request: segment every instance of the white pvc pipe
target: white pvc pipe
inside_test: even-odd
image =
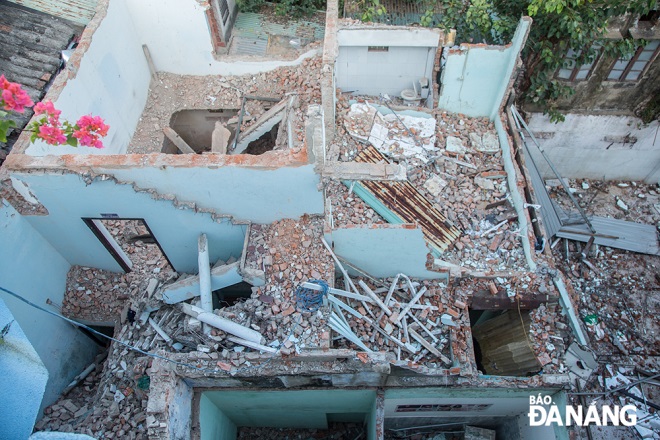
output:
[[[200,234],[198,241],[198,257],[199,275],[201,304],[201,308],[205,311],[211,313],[213,312],[212,296],[211,291],[211,279],[208,246],[207,238],[205,234]],[[203,328],[205,334],[209,334],[211,330],[209,326],[205,324]]]
[[[186,303],[181,303],[180,305],[182,312],[197,319],[202,322],[216,328],[248,341],[258,344],[264,344],[265,340],[261,334],[254,330],[236,323],[225,318],[223,318],[211,312],[207,312],[200,308]]]

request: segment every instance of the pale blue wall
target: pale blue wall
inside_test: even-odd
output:
[[[272,169],[264,169],[233,166],[222,166],[215,169],[201,167],[193,168],[178,168],[174,167],[156,168],[98,170],[116,176],[119,180],[135,182],[139,187],[154,189],[162,194],[172,194],[184,201],[192,201],[205,208],[211,209],[220,214],[230,215],[237,219],[252,221],[256,223],[267,223],[286,218],[298,218],[305,214],[322,214],[324,205],[322,192],[318,190],[319,177],[314,171],[313,165]]]
[[[51,146],[41,142],[28,146],[27,153],[31,155],[61,154],[119,154],[125,152],[134,132],[146,101],[150,82],[150,72],[141,46],[143,43],[138,35],[125,3],[120,1],[110,1],[106,15],[93,36],[91,44],[77,67],[71,62],[71,70],[76,71],[75,77],[69,80],[59,97],[55,101],[56,107],[62,111],[62,117],[74,123],[81,115],[92,114],[102,116],[110,128],[108,135],[104,140],[105,149],[85,148],[77,148],[66,146]]]
[[[237,427],[206,395],[202,394],[200,398],[200,429],[201,440],[235,440],[237,433]]]
[[[99,217],[101,213],[115,213],[124,218],[144,218],[177,271],[191,273],[196,273],[198,269],[198,237],[200,233],[207,233],[211,261],[224,260],[232,256],[239,258],[242,252],[246,225],[234,225],[228,220],[218,223],[213,221],[210,214],[195,212],[189,209],[177,209],[170,201],[154,199],[146,193],[137,192],[129,185],[116,184],[113,180],[102,181],[98,180],[88,185],[76,174],[23,174],[15,173],[14,176],[28,184],[33,194],[49,210],[49,216],[27,216],[28,221],[72,264],[117,271],[122,271],[109,253],[83,222],[81,217]]]
[[[237,426],[266,427],[315,428],[327,429],[327,414],[344,414],[345,418],[354,420],[356,414],[364,414],[366,420],[371,410],[376,394],[375,390],[350,390],[325,389],[319,390],[271,391],[210,391],[203,394]],[[341,420],[342,416],[336,416],[334,420]]]
[[[25,439],[31,434],[40,406],[48,378],[48,372],[44,365],[22,330],[18,322],[14,321],[5,335],[0,341],[0,397],[0,439]],[[2,299],[0,299],[0,330],[13,321],[14,317],[7,307]]]
[[[517,62],[518,55],[525,43],[531,20],[524,16],[520,22],[510,45],[505,46],[461,45],[459,51],[451,49],[444,49],[450,52],[442,71],[439,104],[439,108],[456,113],[462,113],[472,117],[485,117],[494,118],[504,97]]]
[[[0,209],[0,285],[44,307],[52,307],[45,304],[47,298],[58,304],[62,304],[69,264],[29,223],[8,204],[3,199]],[[4,301],[48,370],[49,377],[44,396],[43,406],[53,403],[63,388],[90,363],[97,352],[97,347],[91,340],[62,319],[49,315],[15,299],[4,292],[0,292],[0,296]]]
[[[429,251],[420,228],[412,229],[404,228],[399,225],[382,225],[377,228],[366,226],[334,229],[330,237],[333,243],[335,253],[344,258],[355,266],[376,277],[382,278],[395,276],[400,272],[412,277],[435,279],[444,277],[443,275],[426,269],[427,255]]]

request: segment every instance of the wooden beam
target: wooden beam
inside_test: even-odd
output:
[[[518,309],[518,302],[508,297],[504,289],[500,289],[496,295],[492,295],[489,290],[481,290],[476,292],[472,297],[469,305],[472,310],[497,310]],[[532,297],[528,294],[523,294],[518,296],[521,310],[529,310],[538,308],[541,304],[551,302],[556,302],[560,299],[554,296],[542,295],[535,295]]]
[[[182,153],[187,154],[197,154],[171,127],[164,127],[163,131],[166,137],[175,144],[175,145]]]

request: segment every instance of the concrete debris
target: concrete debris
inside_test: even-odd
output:
[[[162,130],[169,126],[174,114],[182,110],[226,110],[232,115],[225,118],[225,126],[232,134],[236,128],[231,122],[238,123],[237,119],[232,121],[231,116],[237,116],[244,96],[255,95],[280,98],[289,93],[297,94],[298,102],[290,116],[293,129],[292,137],[295,149],[303,148],[304,132],[304,117],[310,103],[321,103],[320,81],[321,69],[321,57],[314,57],[303,61],[300,65],[280,68],[268,72],[239,76],[189,76],[158,72],[158,81],[152,81],[146,105],[128,149],[128,154],[160,153],[164,146],[164,135]],[[267,102],[249,99],[246,103],[246,111],[241,126],[241,133],[257,122],[258,118],[268,110]],[[221,153],[225,144],[226,133],[225,129],[220,128],[216,137],[214,152]],[[216,126],[213,121],[204,146],[204,152],[212,153],[212,134]],[[288,143],[279,138],[274,150],[289,148]]]
[[[448,153],[454,153],[459,155],[463,155],[467,152],[467,148],[463,145],[463,141],[459,138],[452,136],[448,136],[446,140],[446,144],[445,148]]]
[[[370,143],[383,154],[397,160],[413,157],[426,157],[428,151],[435,150],[436,130],[436,120],[432,117],[417,117],[404,114],[394,114],[386,107],[376,107],[368,103],[353,103],[344,119],[344,124],[347,131],[358,140]]]
[[[504,168],[498,142],[498,152],[487,154],[464,146],[473,144],[470,138],[483,140],[484,135],[489,143],[497,139],[493,123],[484,118],[473,118],[441,111],[427,113],[433,115],[436,122],[436,140],[434,149],[425,149],[422,153],[408,157],[406,161],[408,180],[454,224],[464,230],[463,236],[455,242],[453,247],[438,257],[442,262],[475,271],[485,270],[504,271],[525,271],[527,266],[522,248],[516,213],[511,204],[505,201],[508,193]],[[355,139],[365,141],[370,133],[371,121],[377,116],[374,106],[352,106],[343,94],[337,102],[337,136],[335,140],[339,160],[350,161],[365,147]],[[334,229],[355,225],[369,225],[385,224],[384,220],[352,193],[351,188],[330,180],[326,185],[326,195],[329,201],[331,225]],[[450,144],[462,144],[466,151],[457,158],[446,153],[445,146],[449,139]],[[501,233],[492,238],[482,236],[482,232],[498,224],[504,220],[508,220],[500,229]]]

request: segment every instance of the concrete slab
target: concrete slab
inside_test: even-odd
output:
[[[164,302],[168,304],[174,304],[191,299],[200,295],[200,288],[199,277],[195,276],[191,276],[182,280],[180,280],[163,288],[161,292]],[[218,267],[211,270],[211,289],[216,290],[242,282],[243,278],[239,273],[239,261],[231,264]]]

